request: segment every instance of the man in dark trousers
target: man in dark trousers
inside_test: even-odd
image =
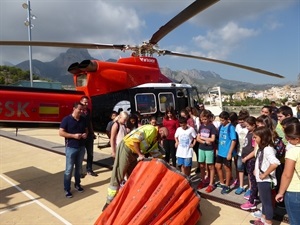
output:
[[[82,96],[80,102],[84,107],[84,109],[82,115],[82,116],[86,118],[86,120],[88,128],[88,135],[85,143],[85,147],[87,155],[87,159],[86,170],[87,174],[93,176],[98,176],[93,170],[92,168],[93,160],[94,140],[96,137],[94,133],[94,132],[91,119],[91,112],[89,108],[88,107],[89,101],[89,97],[87,96]],[[81,178],[84,178],[86,174],[82,173],[81,173]]]
[[[64,174],[64,184],[65,196],[68,198],[72,198],[71,187],[71,181],[73,169],[75,165],[74,178],[75,176],[75,188],[78,192],[82,192],[85,190],[80,186],[81,180],[81,176],[82,162],[84,157],[85,151],[85,142],[88,135],[88,129],[87,125],[86,120],[82,115],[84,107],[80,102],[75,102],[73,108],[73,113],[65,117],[64,117],[60,125],[59,131],[59,135],[65,138],[65,144],[66,166]]]

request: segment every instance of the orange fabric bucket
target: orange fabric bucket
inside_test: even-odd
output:
[[[120,190],[116,197],[112,202],[99,217],[95,223],[95,225],[126,225],[132,224],[137,225],[156,224],[154,225],[165,224],[163,225],[171,224],[182,225],[186,224],[191,225],[197,223],[201,216],[199,205],[200,201],[200,197],[191,186],[188,179],[187,179],[175,169],[170,167],[162,159],[152,159],[139,162],[124,186]]]

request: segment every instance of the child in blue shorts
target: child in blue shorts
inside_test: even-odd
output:
[[[187,176],[189,176],[191,172],[192,160],[193,152],[193,148],[196,142],[196,133],[194,128],[187,125],[187,119],[183,117],[179,117],[179,123],[180,127],[178,127],[175,133],[175,146],[177,149],[176,155],[177,159],[177,163],[180,168],[181,166],[181,172]]]

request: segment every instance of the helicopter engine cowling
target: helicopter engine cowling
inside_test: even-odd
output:
[[[79,65],[79,69],[83,71],[90,72],[96,72],[98,68],[98,64],[94,61],[90,60],[86,60],[82,61]]]

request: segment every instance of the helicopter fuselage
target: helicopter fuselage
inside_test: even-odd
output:
[[[69,68],[69,72],[73,73],[74,77],[74,82],[76,90],[72,91],[68,90],[62,90],[5,86],[0,86],[0,124],[7,126],[22,127],[48,126],[52,124],[58,125],[64,117],[72,112],[74,102],[78,102],[83,95],[87,96],[91,99],[92,120],[95,131],[99,131],[104,132],[112,111],[120,111],[124,110],[130,113],[139,112],[142,117],[142,123],[148,123],[150,116],[156,116],[160,121],[165,111],[166,107],[172,106],[177,111],[188,106],[193,106],[192,87],[188,85],[171,83],[169,79],[160,72],[158,64],[155,58],[149,57],[132,57],[121,59],[117,62],[106,62],[95,60],[85,60],[80,63],[74,63]]]

